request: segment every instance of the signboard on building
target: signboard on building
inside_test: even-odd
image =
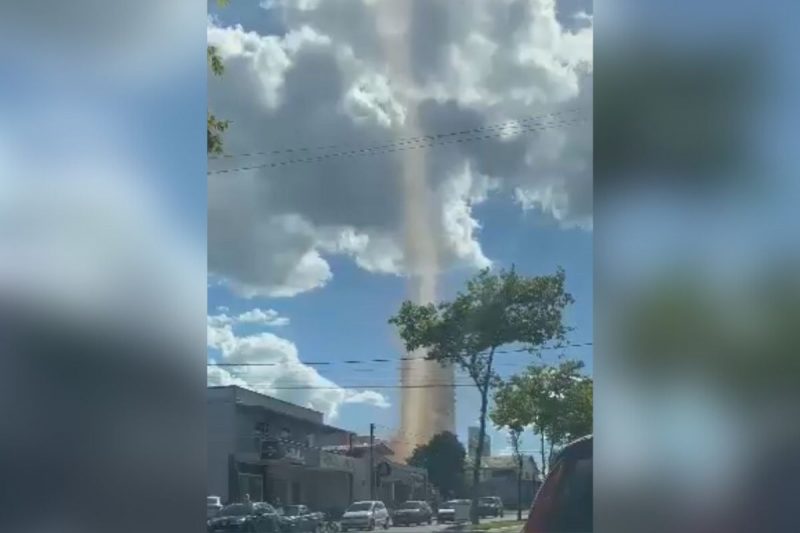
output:
[[[275,438],[266,438],[261,441],[260,459],[267,461],[280,461],[295,465],[310,466],[316,466],[319,460],[319,453],[314,453],[316,450],[307,447],[299,443],[290,442]]]
[[[286,451],[284,457],[285,460],[290,463],[299,465],[303,465],[306,463],[304,451],[300,446],[294,443],[286,443],[285,448]]]
[[[355,469],[355,463],[353,459],[349,457],[340,454],[327,452],[322,452],[320,455],[320,464],[321,468],[333,470],[337,470],[351,472]]]

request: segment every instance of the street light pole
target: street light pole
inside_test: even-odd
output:
[[[375,500],[375,477],[374,454],[374,438],[375,424],[371,422],[370,427],[370,447],[369,451],[370,467],[370,500],[373,501]]]

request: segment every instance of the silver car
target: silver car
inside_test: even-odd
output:
[[[391,519],[388,510],[382,501],[364,501],[354,503],[346,510],[342,517],[340,522],[341,530],[345,532],[351,529],[358,529],[372,531],[378,526],[388,530],[391,524]]]

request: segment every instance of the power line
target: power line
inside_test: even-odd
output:
[[[266,387],[271,390],[334,390],[369,389],[417,389],[440,388],[451,388],[476,387],[476,384],[464,383],[431,383],[427,384],[400,384],[396,385],[374,384],[348,385],[324,386],[307,385],[289,386]]]
[[[434,361],[423,357],[417,357],[403,356],[405,357],[361,359],[356,359],[340,361],[312,361],[286,362],[269,362],[261,363],[249,362],[227,363],[214,363],[208,362],[206,366],[233,367],[265,367],[284,366],[296,364],[301,364],[307,366],[327,366],[335,364],[356,365],[375,363],[392,363],[398,361]],[[559,345],[542,347],[532,350],[526,348],[502,350],[495,351],[496,355],[543,351],[552,350],[560,350],[570,348],[576,348],[592,346],[592,341],[579,343],[571,343]]]
[[[573,108],[559,111],[528,116],[521,119],[513,119],[505,122],[465,129],[458,131],[452,131],[433,133],[426,135],[400,138],[391,143],[371,147],[353,143],[316,146],[305,146],[232,154],[209,155],[209,159],[225,159],[292,154],[304,152],[350,148],[378,149],[424,141],[429,141],[454,136],[467,135],[512,127],[548,117],[554,117],[582,111],[584,108]]]
[[[359,157],[379,155],[415,149],[431,148],[455,144],[480,141],[507,136],[510,132],[504,131],[500,133],[432,142],[393,147],[388,149],[373,149],[367,148],[296,159],[265,163],[255,165],[208,171],[207,175],[213,175],[231,173],[268,168],[276,168],[300,164],[319,163],[332,158],[349,157]],[[587,118],[583,117],[574,120],[558,122],[542,125],[538,127],[522,127],[512,133],[525,134],[572,125],[582,122],[587,122]]]

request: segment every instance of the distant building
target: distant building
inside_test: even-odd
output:
[[[468,427],[468,458],[476,458],[479,438],[480,427]],[[491,456],[491,439],[489,435],[485,433],[484,438],[484,443],[481,457],[487,457]]]
[[[514,456],[496,456],[482,458],[481,465],[479,493],[484,496],[499,496],[507,507],[516,507],[518,499],[517,479],[520,465]],[[533,457],[525,455],[522,458],[522,479],[521,502],[524,508],[530,506],[536,492],[542,481],[539,469]],[[466,480],[471,483],[472,475],[472,461],[468,459]]]

